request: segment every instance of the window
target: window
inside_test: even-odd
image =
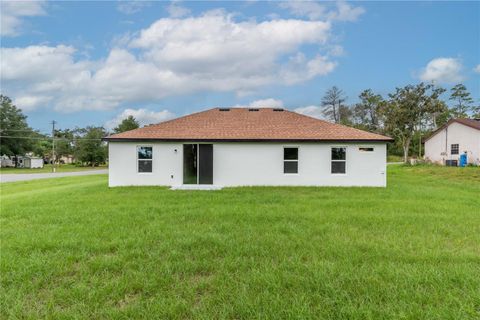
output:
[[[331,173],[334,174],[345,174],[346,172],[346,148],[344,147],[333,147],[331,150]]]
[[[297,148],[288,147],[284,148],[284,173],[287,174],[297,174],[298,172],[298,148]]]
[[[138,172],[141,173],[147,173],[152,172],[152,156],[153,154],[152,147],[142,146],[137,146],[137,152]]]
[[[451,155],[458,155],[459,153],[459,144],[451,144]]]
[[[374,150],[374,148],[372,147],[359,147],[359,151],[362,152],[373,152]]]

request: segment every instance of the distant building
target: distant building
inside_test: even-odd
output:
[[[1,167],[15,167],[15,162],[6,155],[2,155],[4,156],[1,156]]]
[[[32,168],[30,169],[37,168],[43,168],[43,166],[44,162],[42,158],[30,156],[17,156],[16,167],[21,168]]]
[[[460,118],[456,119],[452,119],[435,131],[425,141],[425,159],[431,162],[446,165],[451,165],[458,166],[460,155],[466,153],[467,157],[467,162],[470,164],[480,165],[480,119],[465,119]]]

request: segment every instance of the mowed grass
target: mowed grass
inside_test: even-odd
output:
[[[45,164],[43,168],[14,168],[8,167],[0,168],[0,174],[22,174],[43,173],[48,173],[52,172],[52,164]],[[96,170],[107,169],[107,166],[101,166],[97,167],[85,166],[83,167],[72,164],[61,164],[55,166],[57,172],[74,172],[83,171]]]
[[[273,188],[261,187],[224,189],[220,191],[174,191],[158,187],[130,187],[108,189],[105,175],[62,178],[15,183],[1,185],[1,318],[56,318],[95,319],[102,318],[243,319],[480,319],[480,168],[453,168],[388,166],[388,188],[320,188],[298,187]]]

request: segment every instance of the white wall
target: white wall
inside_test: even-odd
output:
[[[183,165],[183,148],[182,144],[176,143],[147,143],[125,142],[109,142],[109,186],[142,185],[179,185],[182,183]],[[153,156],[152,173],[138,173],[137,162],[137,145],[146,146],[152,146]]]
[[[273,185],[280,185],[339,186],[386,186],[386,143],[355,144],[317,143],[213,143],[213,177],[215,185],[224,186]],[[139,185],[181,185],[183,178],[183,143],[153,143],[109,142],[109,186]],[[153,146],[153,173],[137,173],[136,149],[137,145]],[[347,147],[347,155],[346,174],[342,175],[331,174],[331,147],[342,146]],[[299,165],[298,174],[283,174],[283,147],[299,147]],[[375,147],[373,152],[360,152],[358,146]]]
[[[425,159],[440,164],[444,164],[444,160],[459,160],[459,156],[467,150],[467,158],[469,163],[480,165],[480,131],[456,122],[453,122],[446,128],[439,132],[434,136],[425,142]],[[451,155],[451,144],[459,144],[459,155]]]

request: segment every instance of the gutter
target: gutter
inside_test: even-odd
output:
[[[305,143],[312,142],[312,143],[325,142],[366,143],[386,143],[395,141],[391,138],[382,139],[192,139],[164,138],[114,138],[104,137],[101,141],[112,142],[138,142],[142,141],[155,142],[280,142],[278,143],[286,142],[290,143],[295,142],[301,142]]]

